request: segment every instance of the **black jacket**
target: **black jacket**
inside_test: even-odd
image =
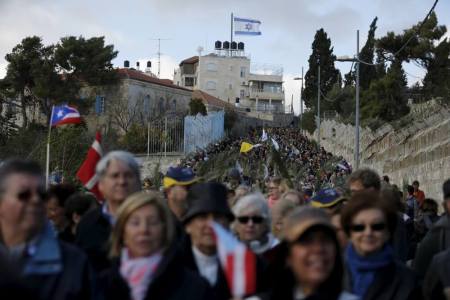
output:
[[[421,290],[420,289],[415,274],[403,264],[399,262],[392,262],[391,264],[381,269],[376,273],[374,281],[367,291],[363,300],[419,300],[423,299]],[[347,288],[347,290],[351,292],[351,278],[350,273],[348,270],[345,284]]]
[[[173,246],[164,256],[156,272],[155,276],[148,289],[145,298],[149,300],[159,299],[164,300],[174,300],[191,299],[206,300],[215,299],[212,294],[212,290],[206,280],[202,278],[198,275],[184,267],[181,262],[175,251],[176,246]],[[105,299],[112,300],[125,300],[130,299],[130,289],[125,281],[120,274],[119,258],[112,263],[112,267],[101,274],[100,279],[100,285]]]
[[[423,285],[423,290],[425,299],[436,300],[445,300],[444,289],[450,287],[450,250],[448,250],[438,254],[434,256],[426,274],[425,279]]]
[[[424,278],[427,270],[433,258],[433,256],[440,252],[450,249],[450,218],[448,214],[444,214],[434,225],[430,231],[426,235],[423,240],[419,243],[413,265],[416,272],[420,279]]]
[[[83,217],[78,225],[75,240],[76,245],[85,251],[95,271],[100,272],[110,266],[110,263],[108,257],[108,244],[112,228],[108,219],[102,212],[102,207],[89,212]]]
[[[218,300],[228,300],[232,298],[230,291],[224,272],[219,263],[218,273],[217,280],[216,284],[212,287],[214,295],[213,299]],[[186,238],[182,247],[181,254],[183,262],[183,265],[200,276],[199,270],[196,263],[192,250],[192,245],[189,237]],[[267,283],[267,280],[265,274],[266,269],[266,265],[263,260],[259,257],[257,257],[257,270],[256,293],[261,294],[265,292],[270,288]]]
[[[62,242],[58,242],[60,248],[61,254],[62,271],[55,274],[40,274],[36,273],[27,275],[26,273],[23,279],[25,284],[34,295],[33,299],[48,300],[58,300],[62,299],[69,300],[83,300],[96,299],[93,273],[86,256],[81,251],[70,245]]]

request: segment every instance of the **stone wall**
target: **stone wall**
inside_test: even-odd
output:
[[[167,155],[166,157],[157,155],[152,155],[148,157],[145,155],[135,155],[138,161],[140,166],[141,174],[142,179],[149,177],[153,177],[155,168],[159,163],[159,169],[161,173],[165,174],[170,166],[177,166],[184,157],[183,155]]]
[[[450,109],[442,106],[433,100],[424,104],[411,106],[411,113],[406,118],[411,120],[410,124],[395,130],[391,125],[387,124],[375,131],[365,128],[360,128],[360,166],[373,168],[378,171],[380,175],[387,175],[391,178],[391,182],[396,184],[400,187],[407,183],[411,184],[413,180],[418,180],[427,197],[442,201],[442,183],[450,177]],[[354,165],[355,126],[341,123],[334,119],[326,119],[321,122],[321,146],[336,155],[342,156]],[[317,140],[317,130],[312,138]]]

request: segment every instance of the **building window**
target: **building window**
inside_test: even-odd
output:
[[[230,82],[229,86],[229,90],[232,90],[233,88],[232,84]]]
[[[217,65],[214,63],[208,63],[207,66],[207,70],[213,72],[217,72]]]
[[[194,81],[195,83],[194,77],[185,77],[185,86],[188,87],[193,87],[194,85]]]
[[[240,90],[240,98],[244,98],[245,96],[245,90]]]
[[[177,100],[175,99],[173,99],[172,104],[173,102],[173,107],[172,107],[175,112],[177,108],[177,106],[176,108],[177,104]]]
[[[243,78],[245,78],[246,74],[246,67],[241,67],[240,73],[240,77]]]
[[[103,96],[98,96],[97,94],[95,102],[95,112],[97,115],[101,115],[101,114],[105,113],[105,97]]]
[[[148,115],[150,111],[150,96],[148,95],[146,95],[144,99],[144,107],[143,107],[145,115]]]
[[[208,81],[206,84],[206,89],[209,90],[216,90],[216,82],[212,81]]]

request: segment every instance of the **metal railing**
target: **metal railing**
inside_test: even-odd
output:
[[[147,123],[147,156],[151,155],[155,155],[167,156],[168,153],[184,153],[184,118],[180,117],[165,117],[161,119],[152,120]]]

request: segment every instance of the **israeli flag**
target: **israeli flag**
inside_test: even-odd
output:
[[[234,34],[237,35],[261,35],[261,32],[259,28],[261,24],[261,22],[257,20],[240,18],[238,17],[234,17]]]

